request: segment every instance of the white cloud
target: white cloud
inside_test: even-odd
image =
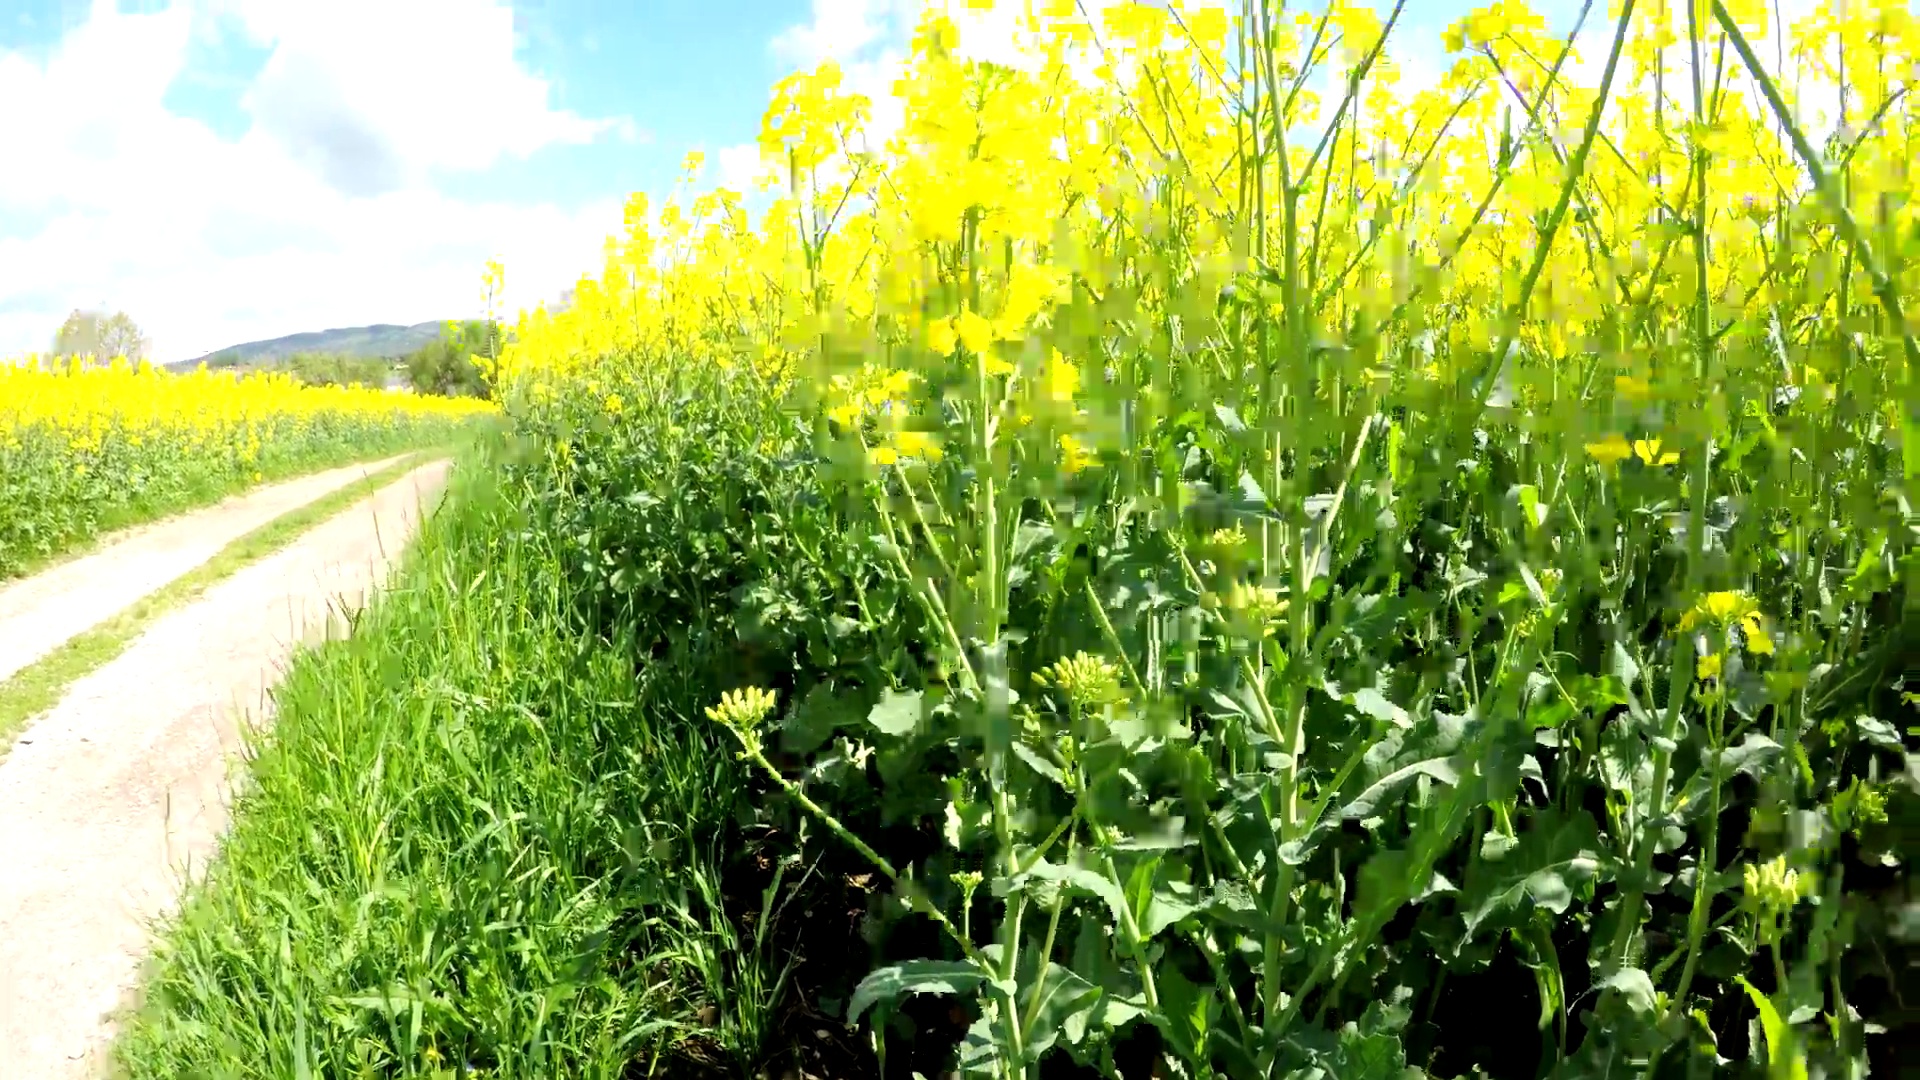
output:
[[[405,322],[479,314],[481,263],[496,252],[506,262],[509,309],[550,298],[599,260],[601,240],[619,221],[618,199],[574,209],[451,198],[436,189],[437,180],[556,144],[641,136],[629,120],[594,120],[551,107],[547,84],[515,62],[510,9],[484,0],[425,0],[405,6],[342,0],[320,6],[288,0],[205,0],[155,14],[118,14],[111,0],[97,0],[91,16],[42,59],[0,51],[0,101],[34,101],[34,109],[0,109],[0,143],[17,166],[0,171],[0,355],[44,349],[68,309],[102,303],[129,312],[153,338],[157,360],[182,359],[247,339],[374,321]],[[169,111],[162,96],[189,71],[189,48],[236,28],[270,53],[239,99],[248,126],[239,138],[223,138],[202,121]]]
[[[812,0],[811,21],[786,28],[772,40],[771,47],[776,58],[798,67],[809,67],[829,57],[844,62],[855,59],[874,46],[887,44],[901,36],[901,28],[911,29],[910,17],[916,13],[913,0]]]
[[[718,171],[716,179],[719,186],[743,194],[756,191],[758,179],[769,170],[761,158],[761,149],[758,143],[750,142],[720,148],[714,155]]]

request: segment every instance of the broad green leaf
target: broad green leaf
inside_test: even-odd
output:
[[[1198,909],[1199,905],[1193,902],[1193,887],[1183,883],[1175,882],[1157,886],[1148,901],[1146,912],[1140,921],[1140,928],[1143,939],[1151,939],[1162,930],[1176,923]]]
[[[902,693],[889,689],[883,692],[881,699],[868,713],[867,720],[875,728],[888,735],[901,736],[911,733],[919,724],[922,716],[922,692],[916,691]]]
[[[890,1002],[909,994],[963,995],[972,992],[987,980],[986,974],[969,961],[912,960],[878,969],[868,974],[857,986],[848,1005],[847,1020],[849,1024],[857,1023],[866,1010],[877,1004]]]
[[[1904,744],[1899,733],[1891,724],[1869,715],[1862,714],[1855,718],[1855,726],[1862,739],[1871,744],[1887,749],[1899,751],[1904,749]]]
[[[1004,1033],[997,1031],[993,1016],[984,1011],[967,1030],[958,1049],[959,1073],[964,1076],[982,1076],[1001,1077],[1004,1072],[1001,1052],[1003,1043],[1009,1040]]]
[[[1480,926],[1501,913],[1538,906],[1557,915],[1566,911],[1576,887],[1595,878],[1600,871],[1598,826],[1584,809],[1564,819],[1550,808],[1538,812],[1519,837],[1493,845],[1496,852],[1485,852],[1495,834],[1482,841],[1485,857],[1469,869],[1461,899],[1466,930],[1471,936]]]
[[[1068,865],[1042,860],[1024,873],[1014,877],[1007,885],[1008,891],[1019,891],[1035,882],[1047,882],[1067,887],[1103,900],[1108,906],[1115,925],[1119,925],[1127,910],[1125,897],[1120,886],[1103,873],[1082,865]]]
[[[1420,776],[1424,775],[1450,786],[1457,784],[1459,780],[1458,770],[1449,756],[1431,758],[1402,766],[1382,776],[1343,807],[1341,817],[1350,820],[1363,820],[1380,815],[1385,803]]]
[[[1037,751],[1022,741],[1016,740],[1011,747],[1014,756],[1038,774],[1064,789],[1066,788],[1066,778],[1058,766],[1044,757]]]
[[[1645,971],[1636,967],[1627,967],[1616,971],[1601,981],[1600,986],[1618,992],[1635,1013],[1648,1013],[1654,1009],[1656,1002],[1656,992],[1651,979]]]
[[[1389,722],[1403,728],[1410,726],[1411,722],[1406,711],[1386,698],[1381,691],[1373,687],[1361,687],[1348,697],[1348,703],[1363,715]]]
[[[1737,775],[1762,776],[1777,760],[1783,748],[1771,738],[1757,732],[1749,732],[1738,745],[1726,749],[1718,755],[1717,770],[1709,767],[1715,761],[1711,756],[1687,781],[1681,801],[1675,810],[1687,819],[1706,812],[1711,804],[1712,787],[1717,783],[1724,785],[1727,780]]]
[[[1077,974],[1057,963],[1048,963],[1038,986],[1020,986],[1016,997],[1025,1025],[1023,1031],[1028,1055],[1035,1060],[1049,1048],[1062,1033],[1066,1034],[1070,1042],[1078,1042],[1084,1038],[1087,1024],[1102,994],[1100,989]],[[1034,1003],[1035,994],[1039,994],[1037,1007]]]

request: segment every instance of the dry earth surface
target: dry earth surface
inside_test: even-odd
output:
[[[0,586],[0,682],[80,634],[212,558],[228,544],[276,518],[401,460],[396,457],[330,470],[234,496],[214,506],[108,537],[97,550],[28,578]]]
[[[184,882],[204,869],[226,824],[231,769],[244,725],[267,718],[267,693],[297,645],[339,630],[342,613],[363,603],[445,483],[445,461],[424,467],[208,590],[199,601],[159,618],[123,655],[72,685],[63,701],[29,727],[0,769],[0,1064],[0,1078],[78,1080],[104,1071],[117,1011],[129,1002],[149,946],[152,921],[172,910]]]

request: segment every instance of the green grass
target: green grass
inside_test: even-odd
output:
[[[121,531],[152,524],[209,507],[224,499],[319,472],[378,460],[414,450],[422,439],[397,437],[388,440],[360,441],[348,452],[277,458],[264,462],[258,481],[242,482],[207,475],[171,487],[156,485],[157,494],[147,494],[106,507],[95,521],[61,539],[48,551],[32,551],[21,547],[0,551],[0,584],[30,576],[94,552]],[[11,536],[12,523],[0,519],[0,546],[18,538]],[[9,477],[0,476],[0,489],[4,489]],[[6,491],[0,490],[0,504],[5,504]]]
[[[0,755],[4,754],[27,722],[56,704],[72,683],[119,656],[157,618],[194,600],[212,586],[249,564],[289,544],[310,529],[445,451],[422,450],[285,514],[231,542],[208,561],[144,597],[117,614],[77,636],[0,683]]]
[[[255,747],[252,787],[241,795],[222,856],[164,932],[142,1005],[126,1025],[118,1057],[130,1077],[461,1076],[624,1077],[743,1067],[758,1054],[782,971],[764,932],[776,919],[731,920],[719,914],[716,846],[735,804],[738,765],[702,726],[652,721],[637,705],[630,653],[578,633],[550,544],[526,524],[484,456],[458,465],[441,506],[349,637],[300,652],[276,695],[276,722]]]

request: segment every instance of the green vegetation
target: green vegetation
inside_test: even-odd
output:
[[[117,657],[159,617],[194,600],[212,586],[247,565],[293,542],[303,533],[437,456],[442,451],[422,451],[355,481],[234,540],[205,563],[150,594],[108,620],[71,639],[36,662],[0,681],[0,756],[27,721],[54,706],[75,681]]]
[[[161,949],[145,1003],[119,1049],[132,1076],[521,1076],[603,1078],[687,1073],[665,1050],[679,1047],[718,1067],[751,1061],[782,997],[780,949],[806,912],[767,913],[742,926],[720,904],[729,823],[740,808],[739,773],[718,731],[648,709],[654,691],[636,686],[628,654],[580,634],[557,550],[530,522],[521,487],[498,479],[514,462],[481,455],[461,464],[440,512],[428,522],[397,584],[364,613],[355,636],[302,655],[278,693],[275,733],[261,748],[222,859],[189,899]],[[766,884],[808,876],[787,866],[759,875]]]
[[[86,547],[103,533],[202,505],[252,485],[449,441],[475,418],[495,411],[485,402],[391,393],[383,389],[306,386],[284,375],[233,376],[199,369],[185,374],[124,363],[0,366],[0,581]]]
[[[468,320],[460,323],[449,323],[441,337],[408,354],[403,362],[411,385],[420,392],[452,396],[485,396],[488,388],[482,373],[472,360],[476,356],[497,356],[504,340],[504,330],[498,323],[482,320]]]
[[[378,388],[386,387],[397,371],[394,363],[378,357],[360,357],[330,353],[305,352],[293,354],[281,364],[288,373],[305,386],[360,386]]]
[[[397,377],[420,393],[444,396],[484,397],[489,389],[473,357],[496,355],[504,343],[503,327],[482,319],[440,324],[438,336],[427,339],[409,329],[408,348],[402,353],[368,355],[346,349],[270,350],[251,355],[241,352],[218,353],[206,360],[210,368],[241,372],[284,371],[305,385],[384,386]]]
[[[92,357],[96,363],[105,363],[116,357],[124,357],[135,361],[146,358],[151,342],[125,312],[84,311],[75,309],[56,332],[51,355],[57,358]]]
[[[301,656],[223,861],[173,924],[121,1057],[135,1077],[743,1075],[1057,1077],[1804,1079],[1893,1073],[1920,1035],[1914,852],[1920,849],[1920,614],[1913,485],[1920,475],[1920,354],[1910,145],[1920,117],[1905,84],[1920,29],[1867,2],[1797,30],[1796,60],[1846,51],[1843,137],[1816,151],[1723,0],[1686,9],[1619,4],[1597,86],[1564,81],[1571,46],[1515,4],[1473,14],[1447,33],[1460,62],[1441,86],[1405,95],[1375,65],[1400,12],[1253,4],[1247,21],[1124,4],[1089,26],[1074,10],[1040,27],[1023,67],[968,60],[952,22],[929,15],[912,39],[899,140],[858,153],[865,103],[829,67],[781,82],[761,140],[785,186],[757,223],[727,195],[627,207],[623,233],[565,311],[528,314],[489,369],[509,430],[463,466],[447,510],[356,637]],[[1071,63],[1091,41],[1112,60],[1093,76]]]

